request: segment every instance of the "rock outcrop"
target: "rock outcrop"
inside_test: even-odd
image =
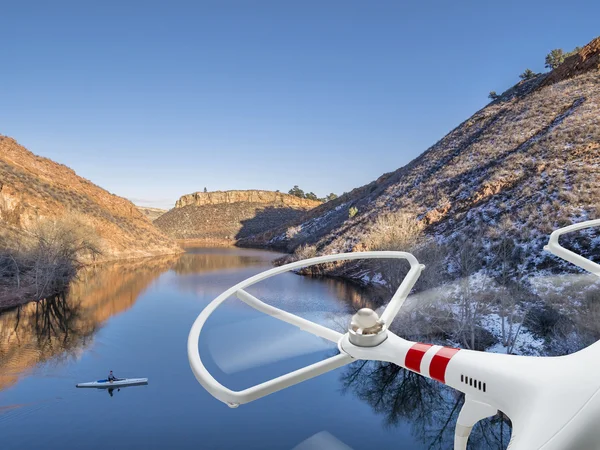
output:
[[[193,241],[205,245],[235,245],[239,240],[283,225],[299,218],[309,210],[322,203],[278,192],[255,190],[231,191],[199,192],[183,196],[176,202],[176,207],[155,220],[154,225],[176,240]]]
[[[199,206],[240,203],[267,204],[268,206],[297,208],[306,209],[313,208],[321,204],[321,202],[297,197],[279,192],[259,190],[231,190],[228,191],[198,192],[182,196],[176,203],[176,208],[181,208],[192,205]]]
[[[554,70],[549,75],[544,81],[542,85],[547,86],[572,77],[592,71],[596,71],[600,69],[600,36],[589,43],[576,53],[570,56]]]

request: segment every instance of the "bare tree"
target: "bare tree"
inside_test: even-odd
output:
[[[60,219],[49,219],[40,221],[30,228],[12,248],[4,241],[4,248],[0,248],[0,307],[36,300],[65,291],[79,269],[88,261],[94,260],[101,252],[98,238],[93,230],[73,216],[67,216]]]
[[[495,229],[490,230],[490,234],[497,239],[496,244],[493,248],[494,258],[492,263],[486,271],[495,279],[499,286],[495,293],[495,302],[498,306],[498,310],[501,320],[501,336],[502,344],[506,349],[507,353],[513,353],[525,320],[532,303],[526,301],[529,292],[519,266],[523,263],[523,253],[515,241],[510,235],[510,230],[514,228],[512,222],[506,216]]]
[[[465,346],[470,349],[477,349],[477,334],[480,324],[481,317],[487,306],[479,293],[472,289],[472,283],[471,276],[477,272],[482,266],[483,234],[479,232],[473,235],[465,233],[454,242],[449,257],[453,271],[458,279],[457,289],[458,309],[456,337]]]

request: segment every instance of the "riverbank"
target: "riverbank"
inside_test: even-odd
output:
[[[235,239],[213,238],[194,238],[192,239],[175,239],[175,241],[179,246],[183,248],[192,247],[205,247],[228,248],[233,248],[237,247]]]
[[[153,261],[158,258],[161,259],[176,258],[184,252],[176,253],[167,253],[150,256],[137,256],[125,258],[109,259],[99,261],[91,262],[78,266],[75,274],[67,278],[54,280],[55,284],[61,283],[62,290],[57,289],[53,292],[46,292],[40,299],[32,285],[19,287],[7,289],[0,280],[0,314],[26,304],[38,302],[47,298],[68,293],[70,285],[78,280],[81,272],[115,263],[126,263],[129,261],[136,264],[144,260]],[[5,255],[0,255],[0,260],[1,258]]]
[[[42,222],[27,232],[14,235],[0,234],[0,312],[26,303],[39,301],[45,298],[67,292],[70,283],[75,280],[80,270],[87,266],[122,260],[143,258],[184,253],[183,249],[174,246],[167,251],[139,251],[135,248],[130,252],[122,251],[115,253],[108,251],[103,247],[101,239],[88,228],[77,222],[55,220]]]

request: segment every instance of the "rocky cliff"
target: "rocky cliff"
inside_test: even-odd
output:
[[[199,206],[240,203],[265,204],[269,206],[280,207],[288,207],[296,209],[308,209],[313,208],[321,204],[321,202],[301,198],[291,195],[278,192],[259,190],[232,190],[228,191],[198,192],[182,196],[176,203],[176,208],[181,208],[192,205]]]
[[[278,192],[255,190],[247,191],[233,191],[201,192],[182,196],[176,203],[176,207],[155,220],[154,224],[172,238],[180,240],[192,240],[208,245],[234,245],[239,240],[283,225],[302,216],[309,210],[321,203]]]
[[[569,78],[592,71],[596,71],[600,69],[600,36],[592,41],[578,52],[570,56],[544,80],[543,85],[550,85]]]
[[[579,269],[542,250],[553,230],[576,222],[600,218],[600,80],[598,39],[594,41],[553,71],[519,83],[464,122],[407,165],[349,193],[312,210],[291,224],[243,240],[237,245],[262,246],[295,252],[283,261],[332,253],[371,250],[409,250],[426,266],[402,312],[392,326],[409,339],[480,350],[533,355],[560,355],[574,352],[600,340],[600,283],[596,277],[580,275]],[[349,278],[362,284],[379,285],[393,292],[406,272],[400,264],[382,261],[325,265],[306,272]],[[600,262],[600,230],[588,230],[565,235],[561,244]]]
[[[154,227],[148,219],[129,201],[108,192],[76,174],[72,169],[48,159],[35,155],[17,143],[14,139],[0,135],[0,246],[18,242],[42,221],[46,219],[62,219],[75,221],[88,229],[97,236],[102,254],[99,259],[104,260],[148,256],[160,254],[181,252],[180,248],[167,236]]]

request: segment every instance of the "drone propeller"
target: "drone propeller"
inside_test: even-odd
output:
[[[206,333],[206,340],[210,354],[213,360],[222,371],[227,374],[233,374],[243,371],[297,357],[325,351],[335,349],[335,344],[312,334],[307,333],[295,327],[280,323],[267,316],[261,316],[210,329]],[[307,315],[310,319],[323,324],[322,318],[330,313],[323,312]],[[239,336],[248,336],[253,338],[239,339]]]
[[[357,252],[345,254],[329,255],[296,262],[272,269],[247,279],[225,291],[206,307],[193,324],[188,339],[188,356],[193,373],[202,386],[215,397],[232,407],[249,402],[348,364],[357,359],[390,362],[428,378],[436,380],[465,394],[465,402],[460,412],[455,433],[455,450],[465,450],[470,432],[476,422],[501,410],[511,419],[513,430],[510,447],[515,450],[582,448],[595,448],[600,440],[600,429],[594,425],[600,417],[600,381],[596,375],[600,369],[600,342],[571,355],[551,358],[540,358],[464,350],[408,341],[389,331],[389,326],[398,313],[424,267],[411,254],[403,252]],[[339,354],[242,391],[232,391],[215,380],[202,363],[198,349],[198,341],[203,327],[208,318],[222,302],[234,294],[247,304],[260,311],[338,345]],[[365,308],[353,316],[347,333],[343,334],[324,326],[269,305],[244,290],[258,282],[284,272],[322,263],[369,258],[391,258],[408,260],[411,268],[380,317],[376,312]],[[547,250],[599,276],[600,266],[561,247],[558,243],[558,236],[567,232],[600,225],[600,221],[591,221],[555,231],[550,238]]]
[[[321,353],[336,347],[333,343],[288,324],[283,324],[269,316],[259,316],[206,330],[206,341],[210,355],[221,371],[230,375],[258,367],[312,354]],[[432,306],[443,307],[456,301],[458,295],[455,291],[469,279],[463,278],[412,294],[402,309],[403,314],[408,314],[417,309]],[[560,292],[563,296],[566,290],[571,289],[578,291],[596,282],[597,278],[592,274],[572,274],[544,275],[528,278],[527,281],[544,301],[544,292]],[[317,311],[302,314],[305,319],[345,334],[351,321],[353,313],[337,311]],[[478,277],[477,283],[482,291],[488,293],[495,291],[504,298],[513,301],[509,293],[502,293],[500,284],[491,277]],[[374,311],[381,316],[383,306]],[[251,339],[238,339],[239,336],[251,336]],[[239,292],[238,297],[252,294]],[[523,333],[527,329],[523,328],[519,331]]]

